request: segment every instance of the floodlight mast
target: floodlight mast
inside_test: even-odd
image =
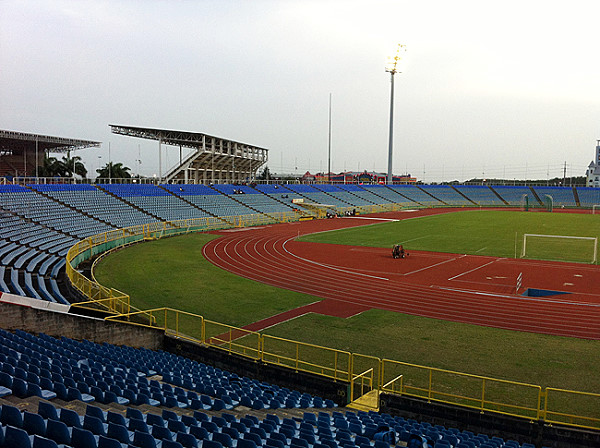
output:
[[[402,50],[406,51],[406,45],[398,44],[397,52],[390,65],[385,70],[391,74],[390,111],[389,128],[388,166],[387,179],[387,184],[393,184],[393,124],[394,102],[394,76],[397,72],[397,66],[400,59],[400,53]]]

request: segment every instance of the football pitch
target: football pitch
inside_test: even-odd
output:
[[[588,214],[562,213],[522,212],[496,210],[469,210],[453,213],[446,213],[352,228],[314,234],[302,237],[300,241],[375,247],[391,247],[395,244],[402,244],[407,250],[416,250],[515,258],[522,257],[524,234],[549,235],[594,238],[600,237],[600,216]],[[588,263],[593,261],[594,240],[574,238],[556,238],[528,237],[525,258]]]
[[[594,392],[600,389],[600,342],[489,328],[406,315],[380,310],[371,310],[348,319],[310,314],[269,328],[265,333],[367,355],[469,373],[560,388]],[[134,306],[143,309],[166,306],[200,314],[210,319],[238,326],[242,326],[277,313],[319,300],[315,297],[269,286],[231,274],[216,267],[202,257],[202,246],[217,236],[208,234],[192,234],[135,245],[109,255],[99,265],[94,273],[101,284],[119,289],[130,295]],[[592,215],[471,210],[310,235],[306,239],[331,243],[388,247],[401,242],[409,249],[512,257],[521,250],[523,233],[534,233],[582,236],[599,236],[600,216]]]

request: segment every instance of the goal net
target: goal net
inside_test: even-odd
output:
[[[595,264],[597,261],[597,255],[598,237],[587,237],[556,235],[524,234],[521,258],[587,263]]]

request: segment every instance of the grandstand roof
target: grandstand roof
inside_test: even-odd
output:
[[[204,133],[162,129],[127,126],[110,124],[111,131],[116,134],[159,141],[159,149],[162,144],[190,148],[194,151],[184,158],[180,158],[180,162],[166,173],[165,182],[174,182],[178,181],[186,183],[190,180],[208,182],[242,182],[253,179],[257,170],[268,161],[268,149],[209,135]],[[159,154],[159,175],[162,179],[162,171]]]
[[[249,145],[241,142],[237,142],[206,134],[197,132],[192,132],[177,130],[173,130],[127,126],[109,124],[113,133],[133,137],[148,139],[157,141],[160,139],[163,144],[186,147],[193,148],[198,148],[209,139],[223,140],[240,145],[256,147],[255,145]],[[259,148],[267,151],[265,148]]]
[[[41,151],[64,152],[92,147],[99,147],[101,142],[77,139],[36,134],[5,130],[0,130],[0,151],[14,153],[15,150],[22,151],[22,150],[33,151],[37,148]]]

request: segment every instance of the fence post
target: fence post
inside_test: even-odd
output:
[[[485,407],[485,394],[486,380],[484,379],[482,379],[482,389],[481,406],[481,410],[483,411]]]

